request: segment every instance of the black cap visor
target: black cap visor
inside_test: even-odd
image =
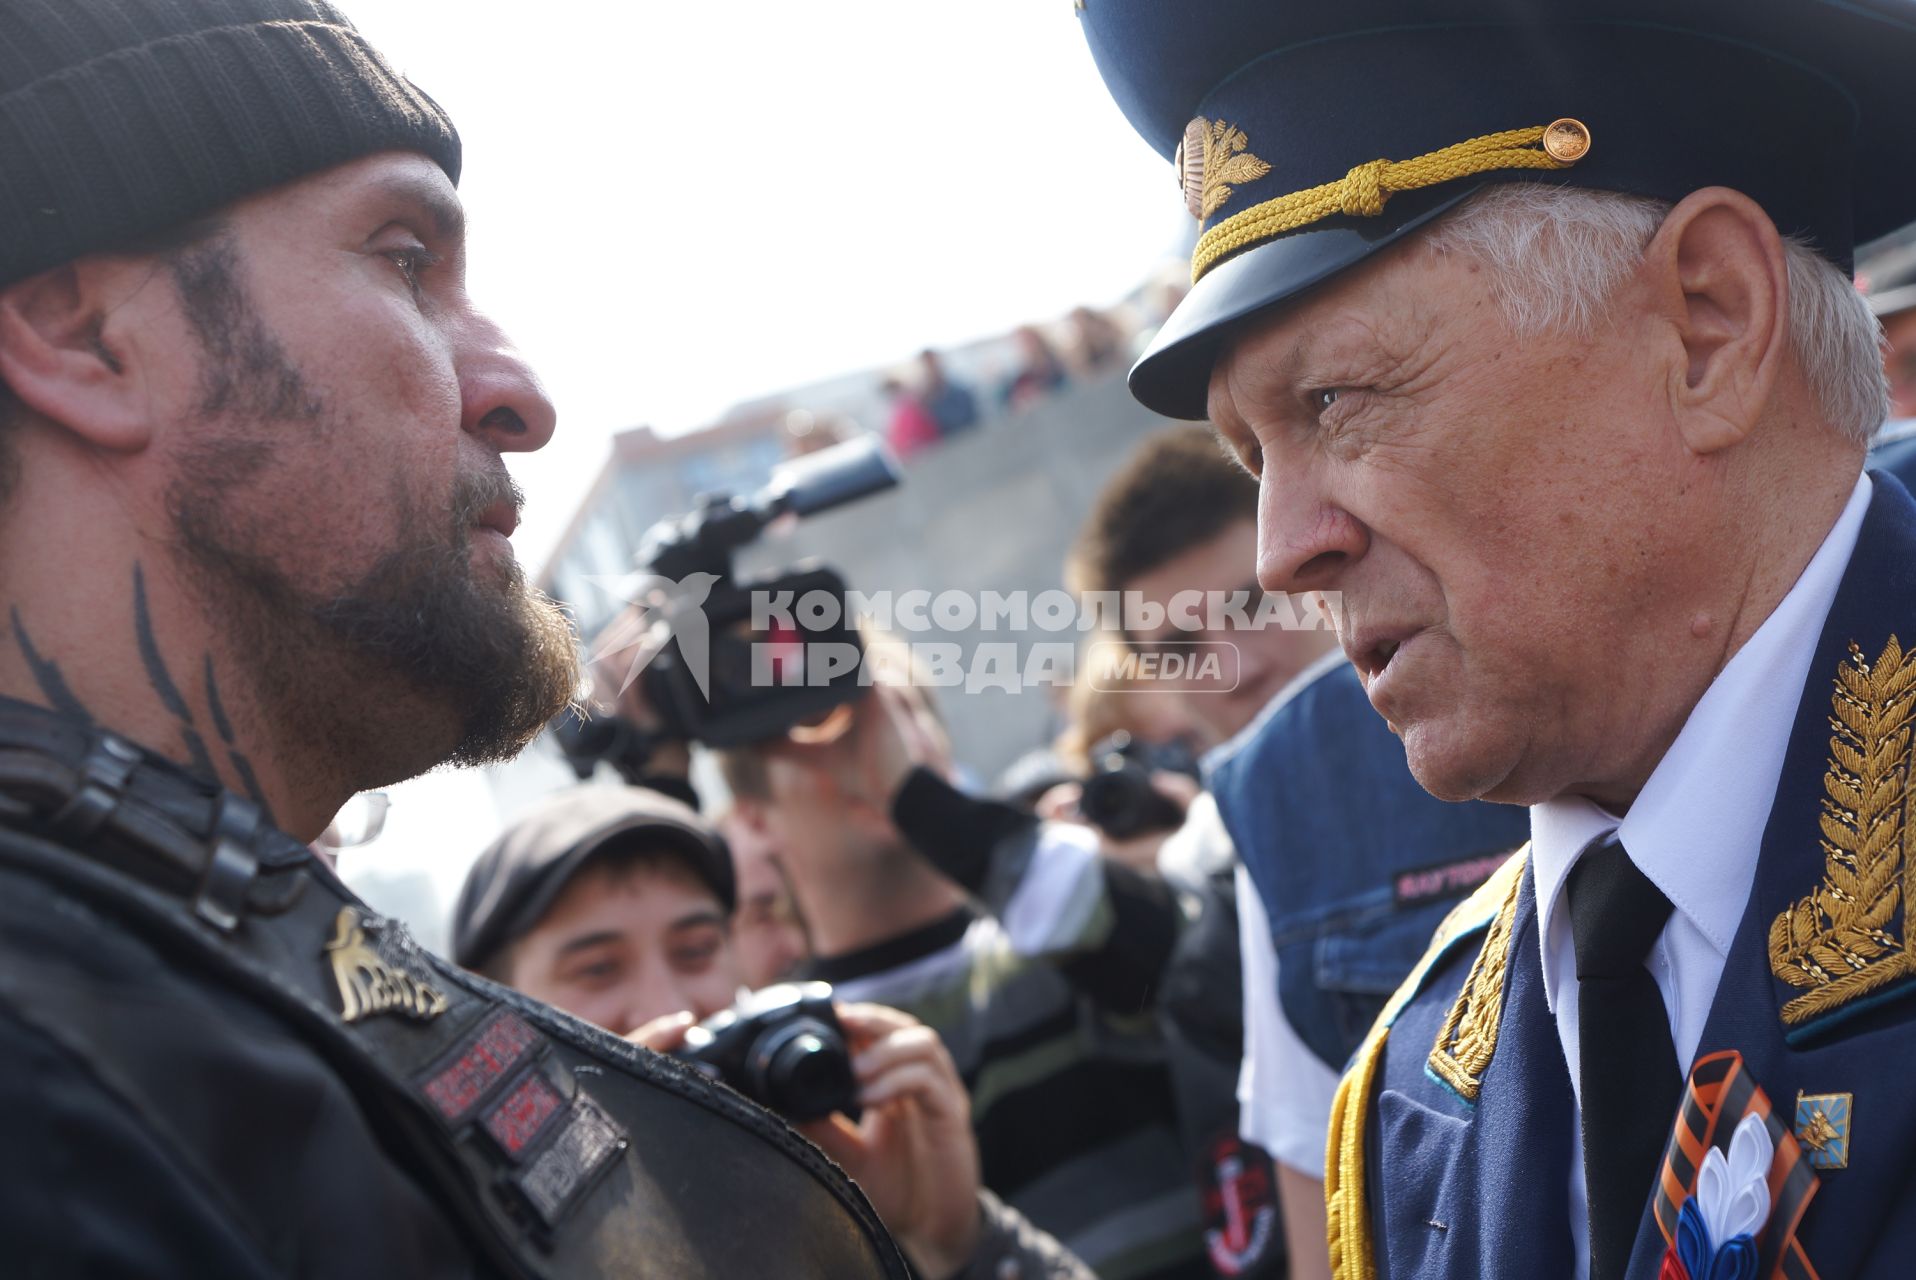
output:
[[[1336,218],[1251,248],[1215,266],[1196,282],[1129,373],[1129,387],[1137,400],[1151,410],[1170,418],[1198,420],[1207,417],[1208,386],[1216,363],[1227,344],[1252,323],[1332,277],[1444,215],[1486,184],[1483,180],[1446,184],[1441,188],[1394,198],[1385,219]]]

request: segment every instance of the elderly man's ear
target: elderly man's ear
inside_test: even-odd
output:
[[[1771,219],[1748,197],[1726,188],[1707,188],[1690,194],[1670,211],[1645,252],[1645,279],[1679,349],[1673,350],[1668,390],[1673,417],[1687,449],[1700,456],[1741,443],[1754,431],[1766,411],[1788,353],[1788,287],[1786,250]]]
[[[0,380],[25,407],[93,448],[119,452],[137,452],[151,441],[153,404],[140,328],[158,319],[139,296],[157,272],[151,260],[96,256],[71,262],[0,290]]]

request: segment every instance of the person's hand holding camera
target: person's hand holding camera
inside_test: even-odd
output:
[[[687,1031],[697,1023],[695,1015],[688,1010],[656,1017],[625,1035],[625,1039],[644,1048],[663,1054],[675,1053],[684,1043]]]
[[[981,1237],[979,1157],[972,1128],[968,1094],[950,1055],[936,1032],[908,1015],[886,1007],[855,1003],[836,1006],[852,1051],[863,1116],[857,1124],[841,1114],[798,1127],[856,1180],[919,1274],[930,1280],[955,1274],[969,1264]]]
[[[1115,836],[1092,821],[1080,808],[1085,786],[1081,781],[1068,781],[1053,786],[1039,797],[1033,809],[1040,818],[1086,826],[1097,832],[1101,855],[1146,873],[1156,874],[1158,851],[1178,828],[1169,826],[1158,826],[1122,836]],[[1149,786],[1180,813],[1186,811],[1203,789],[1198,782],[1186,774],[1167,770],[1152,770],[1149,775]]]
[[[891,810],[893,800],[912,770],[922,765],[943,774],[950,770],[944,746],[914,704],[908,691],[878,682],[854,702],[839,707],[816,726],[800,726],[762,746],[767,756],[789,760],[805,768],[835,795],[847,823],[882,833],[892,833]]]
[[[981,1235],[979,1158],[971,1125],[969,1096],[938,1033],[903,1012],[872,1004],[844,1003],[833,1006],[844,1033],[863,1114],[857,1123],[841,1113],[795,1126],[839,1163],[863,1190],[918,1272],[932,1280],[957,1273],[971,1261]],[[696,1021],[691,1012],[659,1016],[625,1038],[659,1053],[679,1053]]]

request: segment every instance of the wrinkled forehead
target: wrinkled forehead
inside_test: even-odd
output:
[[[1311,290],[1260,311],[1220,333],[1205,385],[1212,421],[1238,398],[1294,386],[1310,372],[1334,364],[1353,377],[1363,368],[1409,358],[1416,347],[1471,326],[1502,325],[1502,312],[1480,304],[1490,295],[1486,282],[1454,258],[1431,247],[1427,231],[1414,234]]]

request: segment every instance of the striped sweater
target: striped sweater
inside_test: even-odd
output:
[[[965,796],[921,770],[902,789],[893,814],[912,844],[977,897],[979,905],[857,952],[816,959],[809,975],[832,983],[843,998],[902,1008],[940,1031],[970,1091],[985,1184],[1039,1226],[1059,1238],[1105,1280],[1177,1280],[1207,1276],[1195,1182],[1180,1140],[1164,1046],[1155,1015],[1157,989],[1181,923],[1180,908],[1162,884],[1097,856],[1094,839],[1081,829],[1038,824],[1016,811]]]

